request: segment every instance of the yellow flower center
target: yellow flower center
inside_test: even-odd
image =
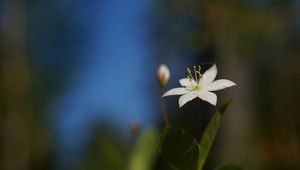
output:
[[[202,90],[203,87],[200,85],[196,85],[191,87],[194,88],[191,90],[195,91],[199,91]]]

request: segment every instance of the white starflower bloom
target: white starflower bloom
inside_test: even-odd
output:
[[[167,91],[162,97],[174,95],[182,95],[179,99],[179,107],[182,107],[183,105],[197,97],[215,106],[217,102],[217,96],[216,94],[211,92],[211,91],[215,91],[227,88],[236,85],[235,83],[231,81],[226,79],[214,80],[216,78],[217,72],[217,68],[215,63],[214,65],[202,74],[201,73],[201,67],[199,66],[198,70],[195,65],[194,68],[194,77],[192,74],[191,70],[187,67],[188,74],[187,78],[180,79],[179,81],[182,87],[178,88],[174,88]]]

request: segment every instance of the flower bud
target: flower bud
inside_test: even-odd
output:
[[[160,65],[157,71],[157,75],[158,81],[160,85],[162,88],[166,86],[168,84],[170,77],[170,72],[167,66],[163,64],[161,65]]]

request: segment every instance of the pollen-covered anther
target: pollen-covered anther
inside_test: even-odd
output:
[[[192,74],[190,68],[187,68],[188,75],[192,77]]]
[[[202,77],[201,71],[201,67],[202,66],[198,65],[198,70],[194,71],[197,72],[195,74],[199,77],[199,81]]]

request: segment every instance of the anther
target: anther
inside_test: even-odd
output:
[[[199,76],[199,81],[202,77],[201,70],[201,66],[199,65],[198,64],[198,69],[197,73]]]
[[[190,75],[191,73],[191,72],[190,68],[187,68],[187,71]]]

